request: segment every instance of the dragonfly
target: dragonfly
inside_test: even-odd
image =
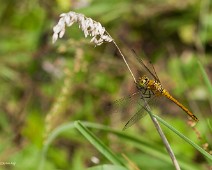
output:
[[[128,120],[123,129],[124,130],[128,128],[138,121],[139,120],[146,115],[146,110],[150,109],[149,108],[149,103],[151,103],[156,99],[160,97],[164,97],[168,99],[174,103],[179,107],[190,117],[196,122],[198,122],[198,118],[188,109],[181,103],[176,99],[164,88],[163,87],[159,79],[155,70],[154,66],[151,64],[152,68],[153,71],[150,70],[146,64],[144,64],[143,60],[136,54],[134,50],[133,51],[134,55],[140,64],[153,78],[154,79],[150,79],[147,75],[140,76],[136,82],[135,81],[137,91],[129,96],[118,100],[116,103],[119,105],[121,103],[125,103],[130,100],[135,100],[132,98],[139,98],[138,104],[141,106],[135,114]]]

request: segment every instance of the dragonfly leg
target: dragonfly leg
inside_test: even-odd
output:
[[[142,100],[144,98],[151,98],[152,94],[153,96],[154,94],[151,90],[145,89],[145,92],[144,90],[142,97],[141,95]]]

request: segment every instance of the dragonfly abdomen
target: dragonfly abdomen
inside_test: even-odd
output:
[[[169,93],[167,90],[163,89],[162,94],[163,95],[176,104],[190,116],[194,121],[198,121],[198,118],[192,113],[182,104],[179,102],[171,95]]]

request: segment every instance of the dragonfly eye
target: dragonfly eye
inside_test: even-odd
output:
[[[143,76],[142,80],[143,79],[145,81],[149,81],[149,78],[147,76]]]
[[[143,86],[144,85],[147,83],[147,79],[144,79],[142,82]]]
[[[147,85],[145,84],[147,84],[149,80],[148,77],[144,76],[140,78],[139,81],[141,83],[139,83],[142,87],[145,86]]]

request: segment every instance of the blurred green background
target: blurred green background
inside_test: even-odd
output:
[[[44,144],[55,130],[65,124],[69,124],[79,120],[101,124],[121,132],[126,120],[121,118],[117,120],[108,106],[118,99],[128,95],[135,91],[135,86],[128,70],[112,43],[105,43],[100,46],[96,47],[83,37],[83,34],[76,24],[66,30],[65,36],[52,45],[52,27],[57,24],[60,14],[71,10],[85,15],[101,23],[114,39],[126,57],[136,77],[145,72],[132,55],[131,49],[135,50],[139,56],[147,60],[152,61],[163,86],[193,112],[200,120],[195,128],[188,125],[186,114],[172,103],[168,101],[161,101],[153,111],[198,145],[205,146],[206,151],[210,152],[212,143],[212,96],[209,83],[212,78],[212,2],[208,0],[151,0],[147,1],[131,0],[100,0],[96,1],[86,0],[58,0],[54,1],[46,0],[26,0],[20,1],[10,0],[6,1],[0,0],[0,82],[0,169],[21,169],[78,170],[104,164],[112,164],[105,157],[78,132],[74,126],[61,131],[58,136],[52,139],[44,156],[42,151]],[[103,130],[96,128],[90,130],[117,155],[127,162],[131,161],[140,169],[174,169],[162,142],[149,117],[147,116],[122,133],[145,139],[155,151],[164,155],[164,159],[154,151],[138,149],[134,144],[129,144],[122,138]],[[195,149],[166,128],[162,126],[174,152],[183,169],[209,169],[210,165],[206,158]],[[207,75],[202,75],[201,66],[206,71]],[[133,113],[125,113],[124,117],[130,117]],[[129,157],[128,161],[122,157],[122,153]]]

